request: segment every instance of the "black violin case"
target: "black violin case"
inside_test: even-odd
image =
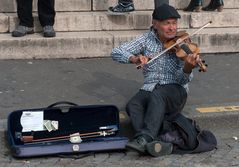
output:
[[[49,155],[58,154],[56,155],[90,152],[117,150],[124,150],[128,139],[120,135],[119,118],[119,112],[116,106],[112,105],[94,105],[82,106],[69,102],[57,102],[45,108],[26,109],[14,111],[8,115],[8,122],[7,135],[11,152],[14,157],[28,157]]]

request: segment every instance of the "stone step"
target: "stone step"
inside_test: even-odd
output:
[[[56,31],[99,31],[112,30],[116,31],[121,30],[143,30],[147,29],[151,26],[152,12],[150,11],[137,11],[127,15],[117,15],[119,16],[111,15],[107,15],[107,12],[70,12],[58,13],[56,17],[56,21],[54,26]],[[222,28],[220,27],[238,27],[239,25],[239,10],[235,9],[227,9],[222,12],[199,12],[201,13],[194,12],[190,13],[180,10],[179,12],[182,17],[179,22],[179,28],[196,28],[200,27],[209,21],[213,22],[210,27]],[[1,20],[5,23],[0,28],[0,32],[4,32],[13,31],[18,23],[18,20],[16,14],[9,13],[0,15]],[[40,25],[36,15],[35,16],[35,31],[39,33],[42,29]],[[5,24],[9,22],[9,27]]]
[[[57,12],[66,11],[98,11],[107,10],[109,6],[114,6],[117,4],[118,0],[72,0],[55,0],[55,9]],[[16,1],[14,0],[0,0],[0,4],[1,8],[0,7],[0,12],[16,12]],[[154,7],[154,0],[146,0],[148,1],[142,0],[135,0],[135,6],[136,10],[152,10]],[[37,11],[37,0],[33,0],[33,11]]]
[[[92,0],[92,10],[97,11],[103,11],[108,10],[108,7],[111,6],[115,6],[117,4],[118,0]],[[154,9],[154,0],[134,0],[135,11],[136,10],[150,10]]]
[[[91,1],[89,0],[55,0],[55,9],[57,12],[64,11],[91,11]],[[0,7],[0,12],[16,12],[16,0],[0,0],[0,4],[1,8]],[[33,0],[33,11],[37,11],[37,0]]]
[[[117,46],[121,43],[132,39],[146,31],[110,31],[88,32],[61,32],[57,33],[57,37],[53,38],[43,38],[41,34],[28,35],[24,37],[20,38],[14,38],[9,35],[11,34],[0,34],[0,59],[31,59],[35,58],[37,59],[60,58],[78,58],[101,57],[109,57],[111,52],[112,48]],[[192,40],[200,46],[201,53],[212,53],[235,52],[239,52],[239,28],[206,28],[201,31],[196,35],[192,37]],[[191,32],[194,30],[192,28],[187,32]]]
[[[136,11],[138,12],[133,12],[127,15],[110,15],[106,12],[65,12],[57,13],[54,26],[56,31],[88,31],[111,30],[134,30],[147,29],[151,24],[151,19],[152,11]],[[5,29],[0,30],[0,32],[4,32],[13,31],[18,23],[18,19],[15,13],[6,13],[5,15],[3,14],[2,18],[5,22],[9,22],[9,30],[7,30],[7,26],[2,27]],[[188,22],[189,23],[190,14],[182,12],[182,16],[183,20],[179,25],[180,28],[189,28]],[[35,31],[38,32],[42,30],[38,19],[37,14],[34,14],[34,18],[35,22],[34,23]],[[7,14],[8,18],[5,17]]]
[[[55,8],[57,12],[66,11],[102,11],[107,10],[109,6],[115,6],[118,0],[66,0],[55,0]],[[0,7],[0,12],[16,12],[16,0],[0,0],[0,4],[1,8]],[[137,10],[152,10],[154,7],[154,0],[134,0],[135,8]],[[169,4],[177,8],[178,9],[182,9],[186,7],[189,4],[190,0],[185,0],[181,1],[177,0],[169,0]],[[237,0],[226,0],[224,3],[224,8],[239,8],[239,1]],[[37,12],[37,0],[33,0],[33,10]],[[203,4],[205,7],[209,2],[210,0],[205,0]]]
[[[9,30],[9,16],[6,15],[2,13],[0,13],[0,33],[4,32],[8,32]]]
[[[222,12],[195,12],[191,13],[190,18],[190,27],[194,28],[198,28],[199,27],[206,22],[211,21],[213,22],[210,27],[214,27],[218,28],[225,27],[239,27],[239,16],[238,18],[239,10],[237,9],[226,9]]]
[[[182,0],[184,1],[176,0],[169,0],[169,4],[173,6],[178,9],[182,9],[189,5],[190,0]],[[239,0],[224,0],[224,8],[227,9],[238,9],[239,7]],[[207,6],[211,0],[203,0],[203,6]]]
[[[108,8],[108,6],[113,6],[116,4],[117,0],[107,0],[101,1],[97,0],[93,0],[93,10],[107,10]],[[135,8],[137,10],[147,10],[154,9],[154,0],[134,0]],[[182,9],[186,7],[189,4],[190,0],[185,0],[181,1],[177,0],[169,0],[169,5],[173,6],[177,9]],[[239,1],[237,0],[228,0],[224,1],[224,8],[228,9],[232,9],[239,8]],[[207,6],[209,4],[210,0],[204,0],[203,2],[203,6]],[[157,0],[159,1],[161,0]],[[106,5],[107,4],[109,5]]]

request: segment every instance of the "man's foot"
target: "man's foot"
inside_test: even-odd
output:
[[[12,33],[12,36],[15,37],[21,37],[26,35],[27,34],[33,34],[34,32],[33,27],[28,27],[20,25],[18,26],[17,27]]]
[[[144,154],[146,150],[145,147],[148,142],[147,141],[143,136],[140,136],[131,141],[126,144],[126,148],[132,149],[138,151],[140,153]]]
[[[43,29],[43,36],[46,37],[55,37],[56,35],[55,31],[54,30],[53,26],[44,26]]]
[[[213,11],[217,10],[218,12],[222,12],[224,5],[224,4],[223,0],[211,0],[211,1],[208,6],[202,8],[202,10],[207,11]]]
[[[109,7],[108,11],[110,12],[117,13],[124,13],[131,12],[135,10],[134,5],[133,3],[125,4],[121,3],[117,3],[119,4],[114,7]]]
[[[147,144],[146,145],[146,149],[148,153],[152,156],[156,157],[166,155],[171,154],[173,150],[173,144],[171,143],[167,143],[160,141],[154,141],[152,142],[151,142]]]
[[[202,8],[202,0],[197,1],[199,0],[191,0],[188,6],[182,10],[189,12],[200,12]]]

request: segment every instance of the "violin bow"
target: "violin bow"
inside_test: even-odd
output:
[[[64,136],[54,137],[50,138],[34,139],[34,137],[32,136],[22,136],[21,140],[26,144],[32,144],[48,142],[60,141],[65,140],[69,140],[73,143],[79,143],[83,140],[80,139],[94,138],[95,137],[106,136],[114,134],[118,131],[118,127],[114,125],[109,126],[101,127],[100,126],[99,131],[87,133],[82,133],[82,134],[78,132],[70,135]]]
[[[156,59],[171,49],[177,45],[178,45],[185,40],[191,36],[195,35],[196,34],[203,29],[208,26],[213,22],[211,21],[210,21],[204,25],[200,28],[192,33],[193,34],[188,35],[183,38],[180,38],[176,41],[177,42],[163,51],[161,52],[157,55],[148,61],[147,64],[148,64]]]

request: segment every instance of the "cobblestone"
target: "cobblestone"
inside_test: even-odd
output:
[[[239,166],[239,158],[238,153],[239,151],[238,146],[238,142],[231,139],[220,141],[219,149],[204,153],[196,154],[175,155],[171,155],[154,158],[147,156],[143,156],[139,155],[135,152],[129,151],[125,153],[120,153],[115,152],[111,153],[98,153],[79,159],[68,158],[48,157],[42,157],[26,159],[17,159],[13,158],[9,155],[1,155],[1,167],[20,167],[41,167],[45,166],[74,167],[78,166],[89,167],[107,167],[126,166],[131,167],[135,166],[140,167],[146,167],[144,166],[154,167],[158,166],[162,167],[166,166],[175,167],[206,167],[235,166]]]
[[[226,167],[228,166],[239,167],[239,146],[238,141],[232,138],[230,132],[230,128],[226,134],[220,135],[223,130],[220,126],[218,131],[215,127],[214,131],[218,138],[218,149],[208,152],[196,154],[192,154],[178,155],[176,154],[159,157],[154,158],[149,156],[143,156],[133,151],[119,152],[105,152],[86,155],[84,158],[83,154],[78,155],[72,155],[68,158],[59,157],[55,156],[43,157],[39,157],[20,159],[13,158],[10,153],[9,149],[7,146],[8,144],[6,138],[5,133],[1,132],[0,135],[0,145],[1,149],[0,160],[0,167],[53,167],[79,167],[77,166],[86,167],[119,167],[123,166],[130,167],[159,167],[200,167]],[[224,127],[222,128],[226,129],[229,127]],[[226,135],[229,138],[225,138]]]

